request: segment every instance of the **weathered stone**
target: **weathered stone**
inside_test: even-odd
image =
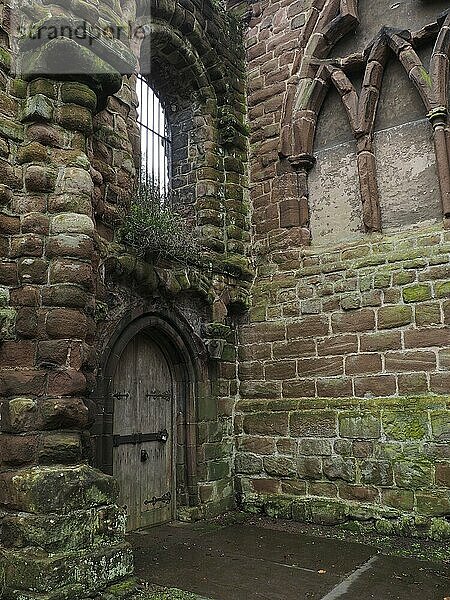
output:
[[[387,329],[399,327],[409,324],[412,320],[412,308],[408,306],[396,305],[398,306],[386,306],[379,309],[378,314],[378,327],[381,329]]]
[[[396,485],[401,488],[409,489],[422,488],[426,488],[433,484],[433,468],[431,463],[424,461],[421,462],[408,460],[403,460],[401,461],[397,461],[394,465],[394,473]]]
[[[86,215],[71,213],[62,213],[51,218],[51,232],[54,234],[79,234],[86,235],[91,237],[94,232],[94,225],[92,219]]]
[[[39,408],[40,417],[42,421],[42,427],[46,429],[85,429],[89,421],[89,410],[81,398],[49,398],[40,403]]]
[[[450,441],[450,411],[432,411],[430,414],[431,419],[431,423],[432,433],[434,438],[439,441]]]
[[[298,445],[299,454],[307,455],[312,456],[320,455],[325,456],[330,456],[332,452],[332,448],[331,441],[327,439],[300,439]]]
[[[16,510],[36,514],[61,513],[104,505],[114,504],[117,499],[117,485],[114,479],[97,471],[86,465],[81,465],[70,467],[54,466],[44,466],[21,470],[17,472],[0,473],[0,483],[5,506],[12,510]]]
[[[257,474],[262,472],[262,468],[263,462],[261,458],[250,454],[237,454],[235,460],[235,467],[237,473],[251,474]]]
[[[322,479],[322,462],[319,457],[303,456],[298,458],[297,463],[297,470],[299,476],[307,479]]]
[[[380,437],[381,433],[381,426],[380,419],[373,415],[353,412],[343,412],[338,415],[339,423],[339,431],[341,436],[346,438],[369,439],[375,439]]]
[[[0,340],[9,340],[15,338],[15,332],[16,318],[17,314],[15,310],[11,308],[0,308]]]
[[[403,290],[403,300],[408,303],[415,302],[422,302],[430,299],[432,296],[431,286],[426,284],[418,284],[411,286],[405,287]]]
[[[95,93],[87,86],[76,82],[66,82],[61,87],[61,98],[64,103],[87,107],[90,111],[94,111],[97,105],[97,98]]]
[[[276,435],[287,435],[288,431],[288,414],[266,413],[257,413],[255,414],[245,415],[243,425],[245,433],[253,435],[267,435],[271,436]]]
[[[72,131],[79,131],[86,135],[92,134],[93,130],[92,115],[90,110],[81,106],[78,106],[74,104],[68,104],[58,108],[56,118],[58,123],[63,127]]]
[[[400,441],[417,440],[428,438],[429,433],[428,428],[428,417],[426,412],[421,412],[416,410],[415,412],[383,411],[382,419],[384,432],[387,438]]]
[[[50,464],[54,463],[61,464],[74,464],[81,460],[82,451],[80,434],[71,432],[56,432],[41,436],[40,445],[38,453],[38,459],[41,464]]]
[[[382,486],[392,486],[394,482],[393,479],[393,472],[392,465],[388,462],[384,461],[364,461],[361,466],[361,480],[363,484]]]
[[[132,573],[133,563],[131,548],[126,543],[105,549],[81,551],[72,554],[51,554],[40,556],[31,552],[27,553],[11,550],[2,550],[2,557],[5,567],[5,582],[9,589],[32,589],[43,594],[61,588],[66,590],[71,587],[79,594],[87,593],[93,589],[100,589],[111,583]]]
[[[36,94],[36,95],[29,97],[26,102],[22,112],[22,122],[48,122],[52,120],[53,112],[53,104],[47,97],[42,94]]]
[[[38,439],[36,435],[10,435],[3,433],[0,437],[0,449],[1,463],[9,467],[21,467],[35,462],[36,458]]]
[[[414,506],[414,493],[409,490],[397,490],[394,489],[390,490],[384,490],[382,493],[382,498],[384,503],[394,508],[402,510],[412,510]]]
[[[36,165],[32,165],[27,168],[25,175],[25,183],[26,187],[29,192],[52,192],[55,188],[57,173],[52,169],[45,167]]]
[[[350,482],[355,482],[356,473],[354,460],[349,458],[345,459],[340,456],[335,456],[323,459],[323,472],[329,479],[339,479]]]
[[[442,493],[427,491],[421,491],[416,493],[417,509],[418,513],[428,516],[447,516],[450,512],[450,492]]]
[[[337,426],[336,415],[333,411],[313,410],[293,412],[290,416],[290,432],[293,437],[313,436],[322,437],[335,437],[337,432]]]
[[[297,475],[297,470],[294,462],[291,458],[274,456],[272,457],[264,457],[264,468],[267,473],[272,476],[281,477],[293,477]]]
[[[80,311],[57,308],[49,312],[46,322],[46,330],[49,336],[56,338],[65,338],[70,337],[78,339],[85,339],[87,332],[87,323],[86,318]]]
[[[118,544],[123,540],[124,526],[124,517],[120,509],[114,506],[107,506],[98,508],[73,512],[66,515],[37,515],[25,513],[10,514],[2,520],[2,530],[0,536],[3,546],[11,549],[28,547],[39,548],[52,553],[76,551],[82,548],[94,548],[108,543]]]

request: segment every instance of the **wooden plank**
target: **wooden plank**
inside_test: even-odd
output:
[[[120,503],[127,506],[128,514],[127,531],[143,528],[172,520],[174,515],[175,501],[174,468],[173,463],[176,440],[173,415],[175,406],[173,376],[169,363],[161,349],[149,335],[139,334],[127,346],[121,356],[112,384],[112,394],[118,394],[114,399],[114,435],[129,436],[134,434],[155,432],[167,429],[169,436],[167,443],[153,441],[135,444],[121,444],[113,449],[113,473],[119,479],[120,492]],[[170,493],[172,499],[170,503],[159,502],[154,505],[150,504],[153,497],[160,498],[166,496]],[[149,457],[145,462],[141,461],[141,451],[145,451]]]

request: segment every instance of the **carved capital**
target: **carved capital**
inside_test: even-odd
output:
[[[301,155],[287,157],[293,169],[297,172],[303,170],[308,172],[313,168],[316,162],[316,158],[312,155],[308,154],[299,154]]]
[[[447,107],[443,106],[439,106],[431,110],[427,115],[427,116],[435,130],[438,127],[443,127],[447,124],[448,118],[448,111]]]

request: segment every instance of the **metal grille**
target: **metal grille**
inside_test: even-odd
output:
[[[143,76],[138,75],[136,88],[139,101],[138,114],[138,122],[141,133],[141,160],[140,183],[148,189],[152,190],[151,195],[154,199],[155,194],[159,193],[162,204],[167,203],[170,196],[171,153],[172,145],[170,127],[163,108],[158,98]]]

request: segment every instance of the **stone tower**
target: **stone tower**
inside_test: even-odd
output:
[[[450,537],[450,239],[450,131],[448,122],[450,23],[448,1],[294,0],[229,1],[207,0],[38,0],[0,3],[0,402],[0,587],[6,600],[63,600],[89,598],[133,574],[132,552],[125,539],[126,518],[134,509],[135,526],[171,519],[201,519],[235,508],[314,523],[345,523],[393,534]],[[199,249],[195,257],[130,246],[123,234],[139,196],[144,148],[137,78],[150,84],[164,111],[171,131],[170,184],[173,195],[171,211],[180,215]],[[168,478],[160,490],[150,475],[159,464]],[[165,414],[161,425],[139,428],[146,417]],[[121,430],[121,414],[132,418],[129,430]]]

